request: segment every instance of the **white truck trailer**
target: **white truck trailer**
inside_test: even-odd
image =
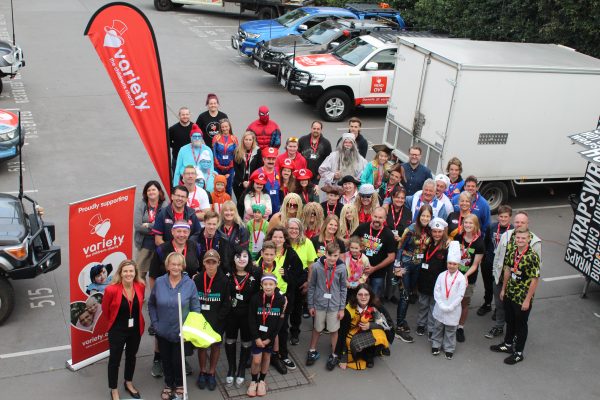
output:
[[[480,189],[493,210],[507,201],[509,193],[516,197],[518,186],[528,184],[552,184],[581,181],[586,167],[584,160],[578,155],[566,135],[593,130],[598,123],[600,112],[600,60],[560,45],[477,41],[459,39],[399,37],[393,85],[382,141],[393,147],[396,155],[405,161],[410,145],[417,144],[423,148],[422,162],[434,172],[444,172],[449,159],[456,156],[463,162],[463,178],[474,173],[483,184]]]

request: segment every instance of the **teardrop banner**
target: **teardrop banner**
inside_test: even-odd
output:
[[[157,44],[151,24],[145,15],[133,5],[122,2],[115,2],[104,5],[92,16],[83,34],[89,37],[137,131],[167,192],[170,193],[171,184],[170,155],[168,148],[166,108],[161,67]]]

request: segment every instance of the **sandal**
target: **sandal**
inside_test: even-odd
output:
[[[178,399],[183,399],[184,393],[184,388],[183,386],[179,386],[175,388],[175,395],[176,395]]]
[[[161,400],[171,400],[172,396],[172,389],[168,387],[166,387],[162,390],[161,395]]]

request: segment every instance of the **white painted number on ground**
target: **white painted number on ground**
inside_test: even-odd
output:
[[[55,306],[55,301],[51,300],[54,296],[52,289],[48,288],[39,288],[35,290],[28,290],[28,294],[30,302],[30,308],[41,308],[45,306]]]

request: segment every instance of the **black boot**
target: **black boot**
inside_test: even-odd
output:
[[[225,345],[225,350],[228,363],[228,370],[226,380],[226,385],[233,385],[234,378],[236,371],[236,343],[231,344],[227,343]]]
[[[250,357],[251,351],[251,347],[244,347],[243,344],[240,350],[240,356],[237,373],[236,383],[236,387],[242,387],[245,377],[246,363]]]

